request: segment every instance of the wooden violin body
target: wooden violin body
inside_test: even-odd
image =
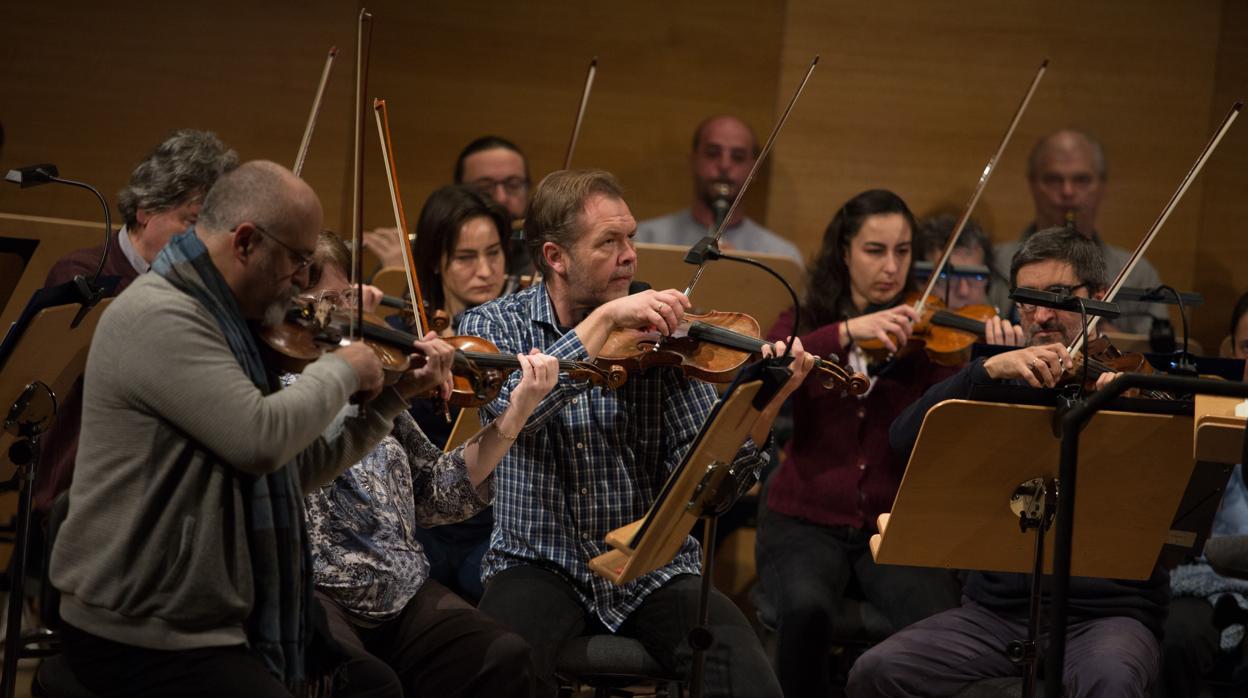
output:
[[[997,315],[996,309],[987,305],[969,305],[954,311],[948,310],[943,302],[935,296],[928,295],[919,320],[913,327],[911,336],[905,345],[896,353],[899,357],[918,350],[925,350],[932,362],[946,366],[959,366],[969,361],[971,345],[982,340],[986,322]],[[878,338],[859,341],[859,345],[872,360],[882,361],[890,358],[890,353]],[[911,293],[903,302],[916,307],[920,299],[919,293]]]
[[[733,331],[759,341],[761,333],[757,321],[747,314],[715,311],[705,314],[686,313],[680,325],[672,335],[665,337],[656,330],[617,330],[611,333],[594,362],[601,366],[620,366],[630,373],[642,373],[654,367],[679,367],[688,375],[708,382],[721,383],[731,382],[736,373],[754,353],[748,349],[732,348],[690,337],[690,329],[698,322]]]

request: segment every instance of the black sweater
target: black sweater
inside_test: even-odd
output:
[[[1151,578],[1143,581],[1119,580],[1083,577],[1071,577],[1068,602],[1071,620],[1117,616],[1123,616],[1137,619],[1160,638],[1168,604],[1169,574],[1161,565],[1155,565]],[[975,359],[953,376],[933,386],[919,399],[902,412],[889,429],[890,446],[906,459],[913,448],[923,420],[929,409],[942,401],[952,399],[968,399],[976,386],[994,383],[983,368],[984,359]],[[968,576],[964,591],[966,597],[1000,614],[1026,617],[1028,610],[1031,575],[1015,573],[973,572]],[[1046,584],[1045,602],[1050,601]]]

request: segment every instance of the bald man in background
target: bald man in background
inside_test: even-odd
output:
[[[1035,218],[1018,240],[1000,244],[995,247],[993,269],[997,284],[1007,283],[1011,259],[1023,241],[1038,230],[1069,225],[1098,244],[1104,253],[1108,277],[1112,281],[1126,264],[1132,252],[1103,242],[1097,227],[1097,215],[1107,189],[1107,163],[1102,144],[1093,136],[1076,130],[1062,129],[1041,138],[1032,149],[1028,164],[1028,180],[1035,207]],[[1169,319],[1164,305],[1128,302],[1119,304],[1123,315],[1112,322],[1112,330],[1148,335],[1155,319]],[[1147,259],[1141,259],[1126,280],[1126,287],[1155,288],[1163,283],[1156,269]]]
[[[635,241],[640,242],[690,246],[714,231],[716,199],[726,206],[737,196],[758,156],[757,140],[751,128],[736,116],[720,115],[705,119],[695,131],[689,160],[693,182],[693,197],[690,208],[639,223]],[[727,223],[721,243],[725,250],[732,249],[789,256],[801,267],[804,263],[801,253],[792,242],[764,228],[738,210]]]

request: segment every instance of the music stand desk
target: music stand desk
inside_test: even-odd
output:
[[[927,413],[890,515],[880,516],[880,533],[872,537],[870,547],[877,563],[1027,573],[1033,570],[1034,534],[1020,532],[1018,519],[1008,504],[1017,486],[1035,477],[1058,477],[1060,440],[1052,435],[1053,408],[952,400],[940,403]],[[1187,445],[1193,419],[1179,415],[1102,412],[1088,424],[1080,442],[1079,494],[1076,504],[1072,575],[1141,580],[1149,577],[1193,468]],[[1045,571],[1052,572],[1052,546],[1047,548]]]

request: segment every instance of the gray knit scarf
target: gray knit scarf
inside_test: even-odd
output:
[[[246,628],[250,645],[271,672],[293,689],[306,681],[305,652],[311,633],[308,615],[312,600],[307,577],[310,558],[303,526],[302,496],[288,466],[264,476],[250,475],[221,464],[224,471],[232,473],[243,496],[250,561],[254,579],[255,600]],[[254,335],[242,315],[235,298],[193,229],[172,239],[152,264],[152,271],[195,299],[215,318],[234,355],[257,387],[266,394],[273,391]]]

